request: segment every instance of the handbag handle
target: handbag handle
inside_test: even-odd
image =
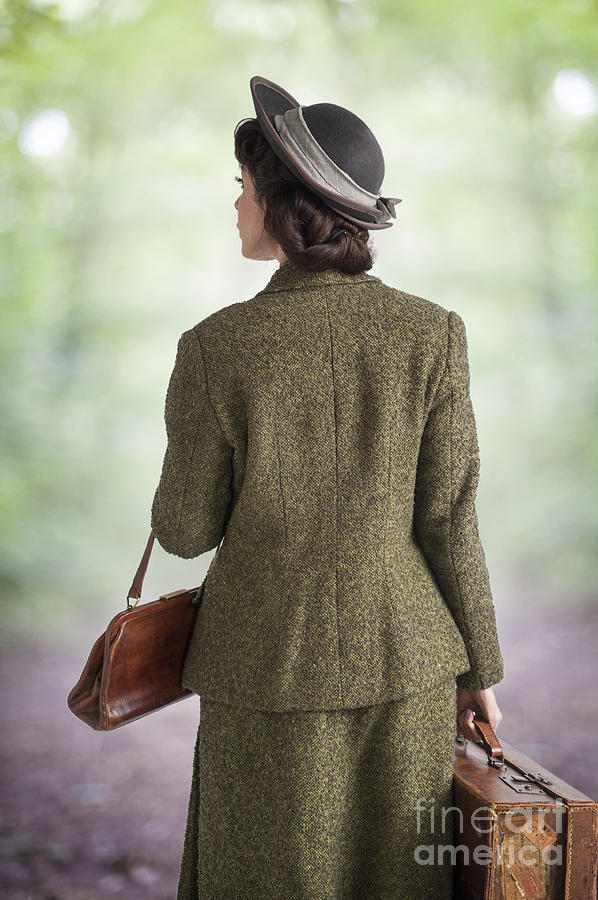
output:
[[[134,608],[140,600],[143,583],[147,570],[155,538],[153,530],[150,530],[150,535],[148,540],[139,565],[130,588],[127,595],[127,609]],[[135,603],[131,604],[130,597],[136,597]]]

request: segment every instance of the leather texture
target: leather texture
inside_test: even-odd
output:
[[[470,395],[465,325],[459,315],[429,300],[395,289],[368,273],[351,275],[332,269],[314,273],[287,261],[257,295],[214,312],[181,335],[166,395],[165,410],[167,446],[151,512],[151,527],[163,549],[182,558],[194,558],[220,545],[208,571],[202,600],[183,673],[183,686],[209,698],[268,710],[319,709],[355,707],[399,699],[453,676],[462,688],[484,688],[498,683],[504,676],[492,596],[475,506],[480,456]]]
[[[182,669],[195,623],[202,587],[175,591],[148,603],[121,611],[114,616],[106,630],[95,642],[79,679],[67,697],[67,704],[72,713],[95,730],[108,732],[194,694],[181,686]],[[153,539],[151,535],[141,567],[144,575]]]
[[[515,900],[520,897],[538,900],[595,900],[598,844],[598,804],[505,741],[498,741],[488,723],[475,721],[482,729],[485,747],[463,739],[456,746],[454,764],[454,844],[458,848],[455,858],[455,896],[467,900]],[[489,758],[496,760],[498,755],[503,759],[504,769],[488,764]]]

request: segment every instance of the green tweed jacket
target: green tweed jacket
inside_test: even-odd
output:
[[[486,688],[502,680],[503,668],[490,585],[475,507],[480,462],[474,414],[470,398],[466,332],[461,316],[431,301],[394,289],[370,274],[349,275],[333,269],[315,274],[287,261],[256,296],[217,311],[182,334],[165,400],[167,447],[150,517],[157,541],[169,553],[192,559],[218,546],[198,596],[200,605],[183,672],[182,685],[211,699],[274,711],[347,708],[399,699],[448,678],[467,688]]]

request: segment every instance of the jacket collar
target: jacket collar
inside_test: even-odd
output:
[[[332,268],[322,271],[314,272],[296,264],[290,260],[288,260],[276,270],[260,294],[322,286],[337,283],[345,283],[350,284],[365,281],[379,280],[365,272],[357,274],[348,274]]]

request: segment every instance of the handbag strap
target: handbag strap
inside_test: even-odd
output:
[[[127,609],[135,608],[141,597],[142,588],[152,550],[155,537],[153,530],[150,530],[150,535],[148,540],[139,565],[130,588],[127,595]],[[136,598],[135,603],[131,604],[129,599],[132,597]]]

